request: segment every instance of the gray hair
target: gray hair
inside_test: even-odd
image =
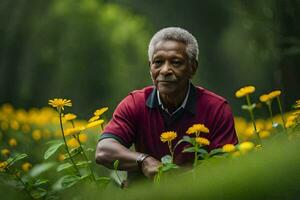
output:
[[[156,44],[161,41],[168,40],[173,40],[182,42],[187,45],[186,46],[186,52],[190,60],[196,59],[194,60],[198,61],[198,53],[199,55],[198,44],[196,38],[190,33],[186,30],[178,27],[168,27],[160,30],[156,33],[154,35],[150,41],[148,49],[148,55],[149,61],[151,61],[153,56]]]

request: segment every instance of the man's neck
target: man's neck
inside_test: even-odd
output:
[[[164,107],[165,108],[167,109],[169,113],[173,113],[174,111],[180,107],[185,99],[188,92],[190,83],[188,83],[186,87],[180,92],[179,92],[172,94],[165,94],[159,93],[159,97]]]

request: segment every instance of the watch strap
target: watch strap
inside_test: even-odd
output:
[[[139,154],[136,160],[136,164],[137,163],[139,168],[141,169],[142,168],[142,164],[145,159],[150,156],[150,155],[142,153],[140,154]]]

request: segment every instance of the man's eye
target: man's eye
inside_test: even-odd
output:
[[[172,61],[172,64],[175,66],[181,66],[182,64],[182,62],[180,61],[174,60],[176,61]]]
[[[157,65],[161,65],[162,64],[162,60],[154,60],[153,64]]]

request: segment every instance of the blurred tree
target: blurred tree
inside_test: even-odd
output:
[[[299,17],[299,1],[295,0],[268,0],[264,1],[256,0],[238,0],[230,1],[222,0],[200,1],[192,0],[186,1],[172,0],[163,0],[156,3],[152,1],[124,0],[110,0],[110,2],[117,2],[132,9],[135,12],[147,16],[154,26],[157,29],[167,26],[180,26],[185,28],[195,35],[199,42],[200,54],[200,67],[194,81],[226,97],[232,103],[235,114],[242,115],[243,111],[240,108],[240,102],[234,96],[234,91],[242,86],[250,84],[256,86],[257,90],[255,100],[257,101],[260,94],[267,92],[275,88],[283,90],[285,97],[286,105],[290,106],[298,94],[295,90],[300,81],[299,70],[295,68],[298,64],[295,61],[296,57],[295,53],[300,50],[294,46],[289,51],[293,51],[295,56],[291,59],[291,55],[287,57],[286,50],[282,51],[283,34],[295,36],[300,33],[297,24],[297,20]],[[283,60],[286,60],[285,65],[291,66],[281,70]],[[299,44],[299,36],[295,41]],[[291,76],[293,81],[288,81]],[[289,33],[283,33],[284,30]]]
[[[133,88],[141,87],[151,80],[148,78],[147,57],[147,43],[149,39],[148,26],[144,19],[117,5],[104,3],[97,0],[84,0],[80,1],[66,0],[58,0],[42,2],[34,0],[23,1],[19,0],[1,2],[0,7],[1,18],[0,25],[1,29],[0,36],[0,70],[1,78],[0,83],[1,97],[0,102],[11,102],[16,105],[25,107],[46,105],[49,98],[58,97],[71,98],[74,102],[74,109],[84,114],[90,113],[95,109],[101,106],[113,106]]]
[[[296,99],[300,99],[299,89],[300,83],[300,28],[299,24],[300,18],[300,0],[287,0],[285,1],[278,1],[276,5],[276,9],[278,12],[279,26],[280,36],[279,41],[280,53],[280,61],[278,65],[279,67],[281,78],[280,80],[286,93],[286,104],[290,105],[294,104]]]

